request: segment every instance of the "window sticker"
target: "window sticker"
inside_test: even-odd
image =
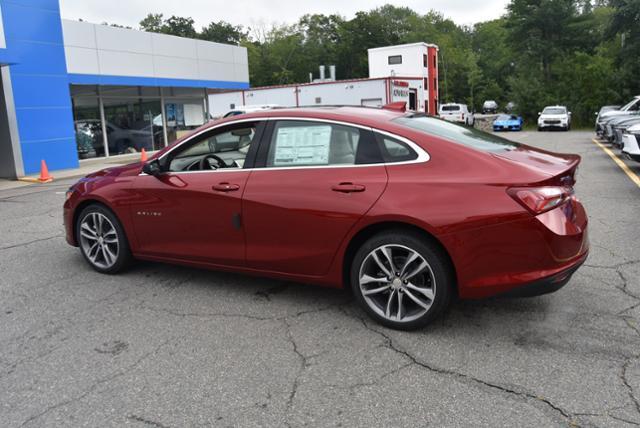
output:
[[[322,125],[318,126],[280,127],[277,131],[275,142],[275,151],[273,161],[273,166],[319,165],[328,165],[329,161],[329,156],[331,133],[332,129],[330,125]]]

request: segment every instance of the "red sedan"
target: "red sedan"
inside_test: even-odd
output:
[[[410,329],[423,326],[443,312],[452,297],[477,298],[498,295],[529,296],[552,292],[565,285],[588,255],[587,218],[584,208],[572,192],[580,156],[550,153],[420,114],[382,109],[337,107],[263,111],[212,122],[156,154],[146,163],[110,168],[87,176],[70,188],[64,208],[67,242],[80,248],[87,262],[100,273],[116,273],[134,258],[249,273],[333,287],[351,287],[359,303],[372,318],[392,328]]]

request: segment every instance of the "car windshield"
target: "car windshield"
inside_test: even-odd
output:
[[[405,116],[395,119],[394,122],[400,125],[423,132],[424,134],[438,137],[482,151],[487,152],[498,152],[514,150],[518,148],[519,144],[497,136],[468,127],[451,123],[443,120],[431,117],[419,115]]]
[[[637,102],[639,102],[638,98],[635,98],[626,105],[619,109],[622,111],[625,111],[629,109],[634,106]]]
[[[441,107],[441,111],[458,111],[460,110],[460,106],[458,105],[445,105]]]
[[[566,109],[562,107],[547,107],[543,110],[543,114],[554,115],[566,114]]]
[[[505,115],[507,114],[502,114],[497,117],[497,120],[504,121],[511,120],[515,120],[516,118],[515,116]]]

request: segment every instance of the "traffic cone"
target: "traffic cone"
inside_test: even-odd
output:
[[[146,162],[148,159],[146,151],[144,148],[142,148],[141,153],[141,162]]]
[[[48,168],[44,159],[41,162],[40,177],[38,178],[38,182],[43,183],[53,182],[53,177],[49,174],[48,169]]]

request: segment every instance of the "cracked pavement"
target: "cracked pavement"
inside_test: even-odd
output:
[[[68,181],[0,191],[0,419],[5,427],[102,426],[176,427],[189,426],[571,426],[640,426],[640,227],[640,191],[592,141],[589,132],[553,133],[522,132],[508,137],[554,151],[580,153],[583,157],[576,189],[590,216],[591,256],[566,287],[554,294],[530,299],[496,299],[455,302],[445,316],[426,329],[410,333],[389,330],[369,320],[346,292],[266,279],[143,262],[119,276],[102,276],[88,268],[78,250],[65,244],[61,224],[61,207]],[[627,163],[638,173],[640,164]]]

